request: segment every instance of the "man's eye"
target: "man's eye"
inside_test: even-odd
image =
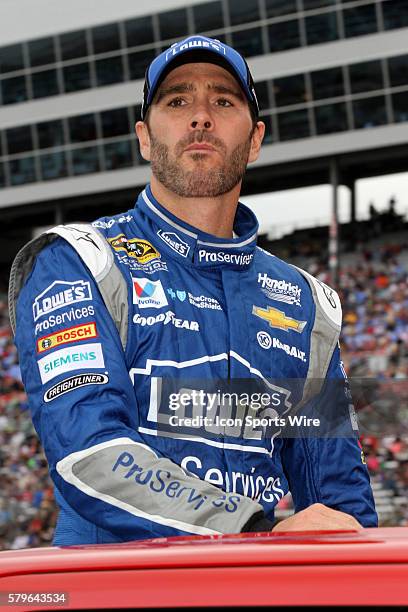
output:
[[[232,104],[228,99],[224,98],[220,98],[218,99],[217,100],[217,105],[225,107],[229,107],[233,105]]]
[[[184,105],[185,103],[184,99],[180,97],[176,97],[178,98],[173,98],[168,104],[168,106],[174,107],[178,107]]]

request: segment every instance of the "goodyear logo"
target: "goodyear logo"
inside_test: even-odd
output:
[[[84,324],[65,329],[43,337],[37,340],[37,352],[41,353],[61,345],[97,337],[98,335],[95,321],[88,324]]]
[[[129,257],[136,259],[139,263],[144,264],[149,262],[153,259],[160,258],[160,254],[149,241],[138,238],[133,238],[129,239],[123,234],[119,234],[119,235],[108,240],[114,250],[118,252],[124,252]]]
[[[291,317],[289,317],[281,310],[271,307],[264,308],[253,306],[252,314],[268,322],[270,327],[286,331],[295,331],[299,333],[302,333],[306,325],[307,321],[299,321]]]

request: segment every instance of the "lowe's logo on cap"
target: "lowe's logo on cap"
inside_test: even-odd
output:
[[[197,35],[193,35],[173,44],[170,48],[164,51],[152,61],[147,71],[146,76],[141,114],[142,120],[146,115],[148,109],[160,84],[170,71],[174,61],[174,67],[183,63],[183,57],[186,62],[193,61],[203,61],[219,65],[231,73],[240,85],[255,115],[259,115],[259,107],[255,92],[252,75],[246,62],[239,52],[215,39]]]
[[[204,37],[191,37],[180,42],[173,44],[170,48],[166,53],[166,61],[174,57],[177,53],[192,49],[200,48],[209,49],[226,55],[227,51],[225,47],[218,40],[212,39],[208,39]]]

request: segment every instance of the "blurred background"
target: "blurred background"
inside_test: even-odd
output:
[[[1,230],[0,269],[0,550],[49,545],[57,516],[45,459],[31,423],[8,318],[6,294],[10,264],[18,249],[44,228],[60,223],[92,220],[100,216],[128,210],[149,178],[149,169],[139,154],[133,126],[139,118],[144,72],[149,62],[172,43],[192,33],[203,33],[232,45],[247,58],[253,74],[267,137],[259,160],[248,168],[241,199],[255,210],[260,220],[259,245],[308,271],[338,289],[343,303],[344,324],[341,340],[343,359],[349,376],[375,381],[377,390],[393,388],[381,409],[408,413],[408,231],[408,0],[150,0],[148,6],[131,0],[70,0],[69,4],[47,0],[0,0],[0,208]],[[390,434],[362,435],[362,441],[382,525],[408,525],[408,440],[403,427]],[[289,494],[280,503],[278,513],[282,518],[293,512]]]

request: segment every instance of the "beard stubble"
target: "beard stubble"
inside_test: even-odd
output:
[[[200,197],[216,197],[229,192],[241,181],[244,175],[248,161],[251,144],[252,131],[246,141],[237,145],[228,157],[224,157],[224,162],[220,167],[207,169],[204,164],[207,154],[198,152],[192,153],[191,158],[195,163],[196,167],[192,170],[185,170],[179,160],[186,147],[195,142],[206,142],[213,145],[219,151],[225,154],[226,146],[222,140],[203,130],[198,130],[179,141],[175,148],[175,154],[174,158],[170,156],[169,147],[155,138],[149,129],[151,144],[151,164],[152,172],[156,179],[170,191],[181,197],[187,198]]]

